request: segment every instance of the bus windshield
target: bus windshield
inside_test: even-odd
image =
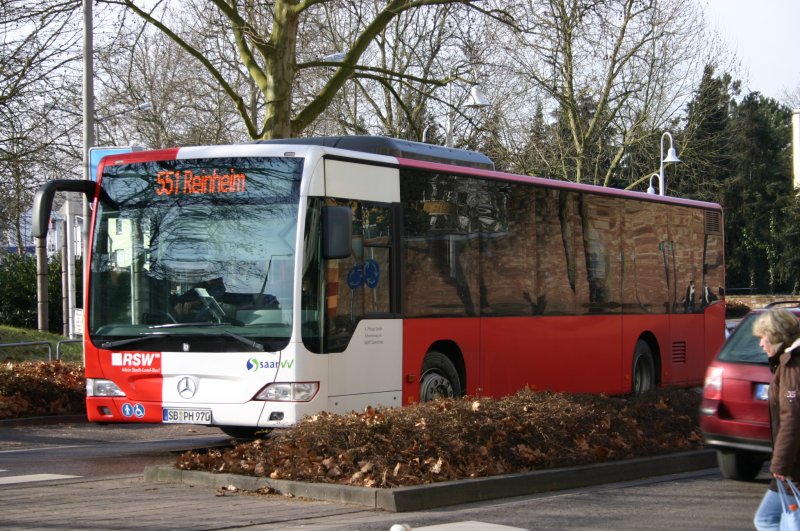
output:
[[[97,209],[90,268],[90,302],[89,333],[97,346],[114,349],[129,343],[133,349],[198,351],[280,350],[288,343],[292,326],[294,258],[302,158],[215,158],[198,160],[171,160],[106,166],[101,183],[102,191]]]

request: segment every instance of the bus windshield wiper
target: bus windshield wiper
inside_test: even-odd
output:
[[[218,323],[210,321],[200,321],[196,322],[174,323],[168,323],[156,325],[152,325],[147,328],[151,329],[171,329],[193,327],[208,327],[220,325],[222,323]]]
[[[169,338],[172,334],[162,333],[144,335],[113,341],[107,341],[101,344],[101,348],[107,349],[155,338]],[[206,327],[219,326],[221,323],[207,322],[196,322],[192,323],[175,323],[150,326],[149,329],[171,329],[191,327]],[[220,335],[230,337],[258,351],[264,352],[266,348],[262,344],[240,335],[224,330]],[[218,334],[202,334],[207,337]],[[196,339],[203,336],[199,336]]]
[[[240,342],[257,350],[262,352],[266,351],[264,345],[254,341],[247,338],[233,333],[229,331],[224,331],[224,334],[233,338]]]
[[[143,341],[148,339],[169,337],[167,334],[149,334],[113,341],[107,341],[100,344],[100,348],[107,349]]]
[[[228,322],[198,321],[199,322],[172,323],[167,323],[149,326],[148,329],[173,329],[180,328],[203,327],[228,326],[234,326],[238,327],[245,326],[243,322],[235,320]]]
[[[138,342],[150,339],[159,338],[163,339],[171,336],[171,334],[165,333],[156,333],[154,334],[145,334],[134,337],[101,343],[101,348],[108,349]],[[149,326],[148,329],[171,329],[187,327],[205,327],[218,325],[218,323],[202,321],[204,322],[182,323],[173,323]]]

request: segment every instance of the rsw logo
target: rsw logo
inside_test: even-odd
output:
[[[111,365],[121,367],[152,367],[156,359],[160,359],[160,353],[123,352],[111,352]]]

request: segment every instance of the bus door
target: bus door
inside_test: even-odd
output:
[[[329,338],[339,340],[329,342],[328,410],[334,412],[360,411],[369,406],[402,406],[402,320],[397,318],[396,275],[395,215],[399,208],[399,177],[396,169],[338,161],[326,160],[326,203],[351,206],[353,214],[351,255],[347,258],[327,261],[327,289],[326,332]]]

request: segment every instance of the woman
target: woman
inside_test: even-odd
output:
[[[754,524],[758,530],[778,530],[782,512],[781,500],[777,490],[777,482],[789,478],[795,481],[800,480],[800,322],[794,314],[784,309],[770,309],[757,318],[753,326],[753,334],[760,338],[759,346],[766,352],[773,375],[768,394],[773,444],[773,451],[770,468],[773,479],[754,517]]]

